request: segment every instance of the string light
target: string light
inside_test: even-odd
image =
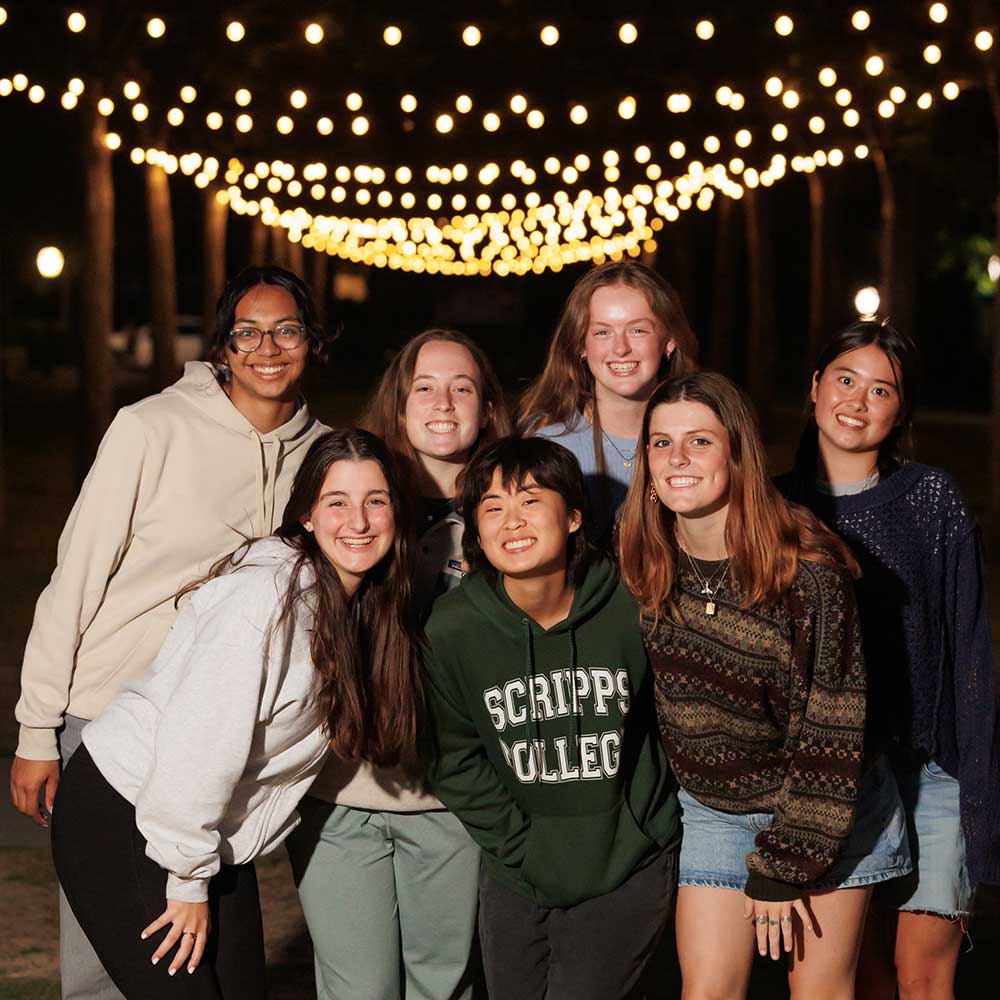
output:
[[[923,59],[929,64],[933,65],[939,63],[942,57],[942,52],[939,46],[935,44],[928,44],[923,51]]]
[[[636,102],[634,97],[628,96],[620,101],[618,105],[618,116],[625,120],[630,120],[636,115]]]
[[[772,76],[765,81],[765,91],[769,96],[774,97],[779,96],[784,88],[783,82],[778,76]]]
[[[794,28],[794,23],[791,17],[787,15],[781,15],[775,20],[774,25],[775,31],[781,36],[786,37],[790,35]]]
[[[465,27],[462,33],[462,39],[465,45],[472,47],[477,46],[480,42],[482,37],[480,29],[476,25],[472,24]]]
[[[135,81],[127,81],[123,86],[123,95],[129,100],[134,100],[138,98],[141,92],[140,85]]]
[[[473,105],[472,98],[464,94],[458,97],[455,102],[456,110],[463,114],[471,112]]]
[[[418,103],[416,97],[411,94],[405,94],[400,101],[400,106],[403,111],[408,114],[416,110]]]
[[[115,105],[112,99],[106,97],[99,99],[97,106],[98,112],[105,117],[109,116],[113,113]]]
[[[635,25],[630,22],[625,22],[620,27],[618,33],[619,40],[624,44],[629,45],[633,44],[639,36]]]
[[[859,31],[867,30],[871,23],[871,19],[869,13],[863,9],[857,9],[852,15],[851,23],[854,28]]]
[[[321,43],[325,37],[325,33],[323,28],[320,24],[313,22],[306,27],[304,34],[305,40],[312,45],[317,45]]]
[[[944,22],[948,16],[948,9],[946,4],[942,3],[932,3],[929,9],[929,16],[932,21],[939,24]]]
[[[218,112],[213,111],[208,113],[206,116],[206,124],[208,128],[214,131],[221,129],[223,122],[223,116]]]
[[[489,132],[495,132],[500,128],[501,122],[499,115],[494,112],[490,112],[483,116],[482,124],[485,130]]]
[[[702,20],[697,23],[695,30],[697,37],[702,40],[706,41],[712,38],[715,32],[714,24],[709,20]]]
[[[352,120],[351,129],[355,135],[360,136],[367,134],[369,130],[369,122],[366,116],[357,116]]]
[[[560,35],[557,27],[553,25],[547,25],[541,29],[540,35],[540,39],[545,46],[554,46],[559,40]]]
[[[985,52],[992,48],[994,42],[994,38],[991,32],[986,30],[980,30],[975,36],[974,42],[978,50]]]
[[[84,92],[85,88],[84,82],[79,78],[74,77],[67,83],[67,90],[75,96],[79,96]]]
[[[824,67],[819,72],[818,79],[822,86],[827,87],[832,87],[837,81],[837,75],[835,70],[830,67]]]
[[[334,127],[333,120],[326,116],[323,116],[317,120],[317,131],[322,135],[326,136],[332,134]]]
[[[247,88],[242,88],[237,90],[234,96],[235,103],[241,107],[246,107],[252,102],[252,94]]]
[[[569,116],[572,123],[578,125],[584,124],[588,118],[588,110],[583,104],[576,104],[571,108]]]
[[[180,89],[179,94],[181,101],[187,104],[191,104],[196,100],[197,96],[196,88],[190,85],[185,85]]]
[[[543,112],[538,109],[533,109],[526,115],[526,121],[530,128],[534,129],[538,129],[542,127],[545,120]]]
[[[235,43],[242,41],[245,36],[245,29],[243,24],[237,20],[233,20],[226,26],[226,36],[230,42]]]
[[[451,115],[447,114],[440,114],[435,121],[435,127],[438,132],[444,134],[451,132],[454,126],[454,121]]]
[[[385,44],[392,47],[398,45],[402,39],[402,32],[400,28],[394,25],[388,25],[383,32],[383,39]]]
[[[155,17],[148,20],[146,28],[147,32],[151,38],[158,39],[164,35],[166,30],[165,22],[160,17]]]
[[[85,15],[81,12],[77,11],[72,11],[67,18],[67,25],[70,31],[74,33],[80,33],[85,29],[87,22]]]
[[[306,94],[302,89],[297,89],[292,91],[289,97],[289,102],[293,108],[301,110],[306,106],[308,99]]]
[[[943,96],[948,100],[953,101],[959,96],[960,90],[959,85],[953,81],[948,81],[942,89]]]
[[[865,71],[871,76],[876,76],[881,75],[885,68],[885,63],[882,57],[878,55],[872,55],[865,61]]]
[[[523,114],[527,109],[527,99],[522,95],[516,94],[511,97],[509,102],[509,106],[512,112],[516,114]]]

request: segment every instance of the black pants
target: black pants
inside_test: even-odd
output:
[[[480,931],[487,984],[491,1000],[624,1000],[634,995],[672,911],[676,894],[678,855],[677,849],[661,852],[615,891],[567,908],[546,908],[491,878],[484,867],[480,880]]]
[[[136,827],[134,808],[106,782],[84,745],[73,756],[62,776],[52,822],[52,849],[56,871],[71,908],[114,983],[128,1000],[264,1000],[266,993],[263,929],[254,866],[224,867],[210,883],[211,932],[202,961],[192,975],[182,966],[174,976],[167,974],[172,952],[154,967],[149,960],[170,927],[142,941],[139,934],[165,910],[167,873],[145,855],[146,842]]]

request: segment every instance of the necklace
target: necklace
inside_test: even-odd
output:
[[[704,612],[707,616],[714,616],[716,612],[716,604],[714,599],[722,585],[725,572],[729,565],[731,557],[727,558],[723,564],[714,571],[708,580],[703,576],[690,554],[685,549],[685,554],[698,582],[702,585],[701,594],[706,597]]]
[[[611,446],[621,459],[625,469],[631,469],[636,455],[637,447],[629,456],[621,451],[607,433],[602,428],[601,432],[603,439]]]

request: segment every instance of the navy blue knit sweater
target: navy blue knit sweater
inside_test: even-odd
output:
[[[809,508],[850,544],[864,571],[857,587],[869,681],[869,733],[875,744],[893,753],[912,752],[935,761],[959,782],[969,875],[973,883],[1000,884],[1000,750],[998,746],[996,691],[985,570],[979,531],[955,482],[946,472],[917,463],[905,464],[874,487],[858,494],[834,497],[816,492],[813,482],[794,473],[778,478],[777,485],[787,498]]]

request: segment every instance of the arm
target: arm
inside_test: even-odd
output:
[[[219,871],[219,827],[228,812],[234,789],[245,771],[257,728],[265,676],[264,633],[240,612],[245,594],[240,588],[241,573],[211,582],[231,593],[233,600],[218,600],[199,614],[194,600],[185,607],[174,628],[192,630],[192,640],[175,645],[171,662],[154,664],[153,670],[175,676],[157,727],[149,772],[136,798],[136,825],[147,841],[146,856],[168,871],[167,898],[183,902],[200,902],[207,899],[208,880]]]
[[[114,575],[129,544],[142,473],[145,448],[144,432],[137,418],[125,411],[119,413],[109,428],[60,537],[56,567],[50,582],[37,601],[33,625],[26,646],[21,675],[21,696],[14,713],[21,725],[17,755],[26,760],[55,761],[59,758],[55,734],[65,714],[79,641],[102,604],[109,579]]]
[[[852,583],[847,573],[807,565],[800,571],[801,597],[792,596],[795,627],[792,651],[792,685],[803,693],[804,711],[788,720],[791,757],[785,780],[776,800],[772,824],[756,836],[756,849],[748,858],[747,895],[758,900],[789,900],[800,896],[803,888],[820,877],[833,864],[852,826],[858,783],[863,765],[866,685],[859,618]]]
[[[521,810],[503,783],[487,756],[483,741],[465,705],[457,685],[430,650],[425,652],[425,666],[428,679],[428,710],[432,742],[428,767],[428,780],[432,790],[466,827],[474,840],[484,851],[508,867],[518,868],[523,864],[530,820]]]
[[[972,528],[957,544],[950,558],[946,586],[945,642],[953,672],[956,736],[959,756],[958,777],[960,787],[962,828],[966,839],[971,883],[1000,884],[1000,739],[997,728],[996,686],[988,603],[988,586],[978,528]]]

